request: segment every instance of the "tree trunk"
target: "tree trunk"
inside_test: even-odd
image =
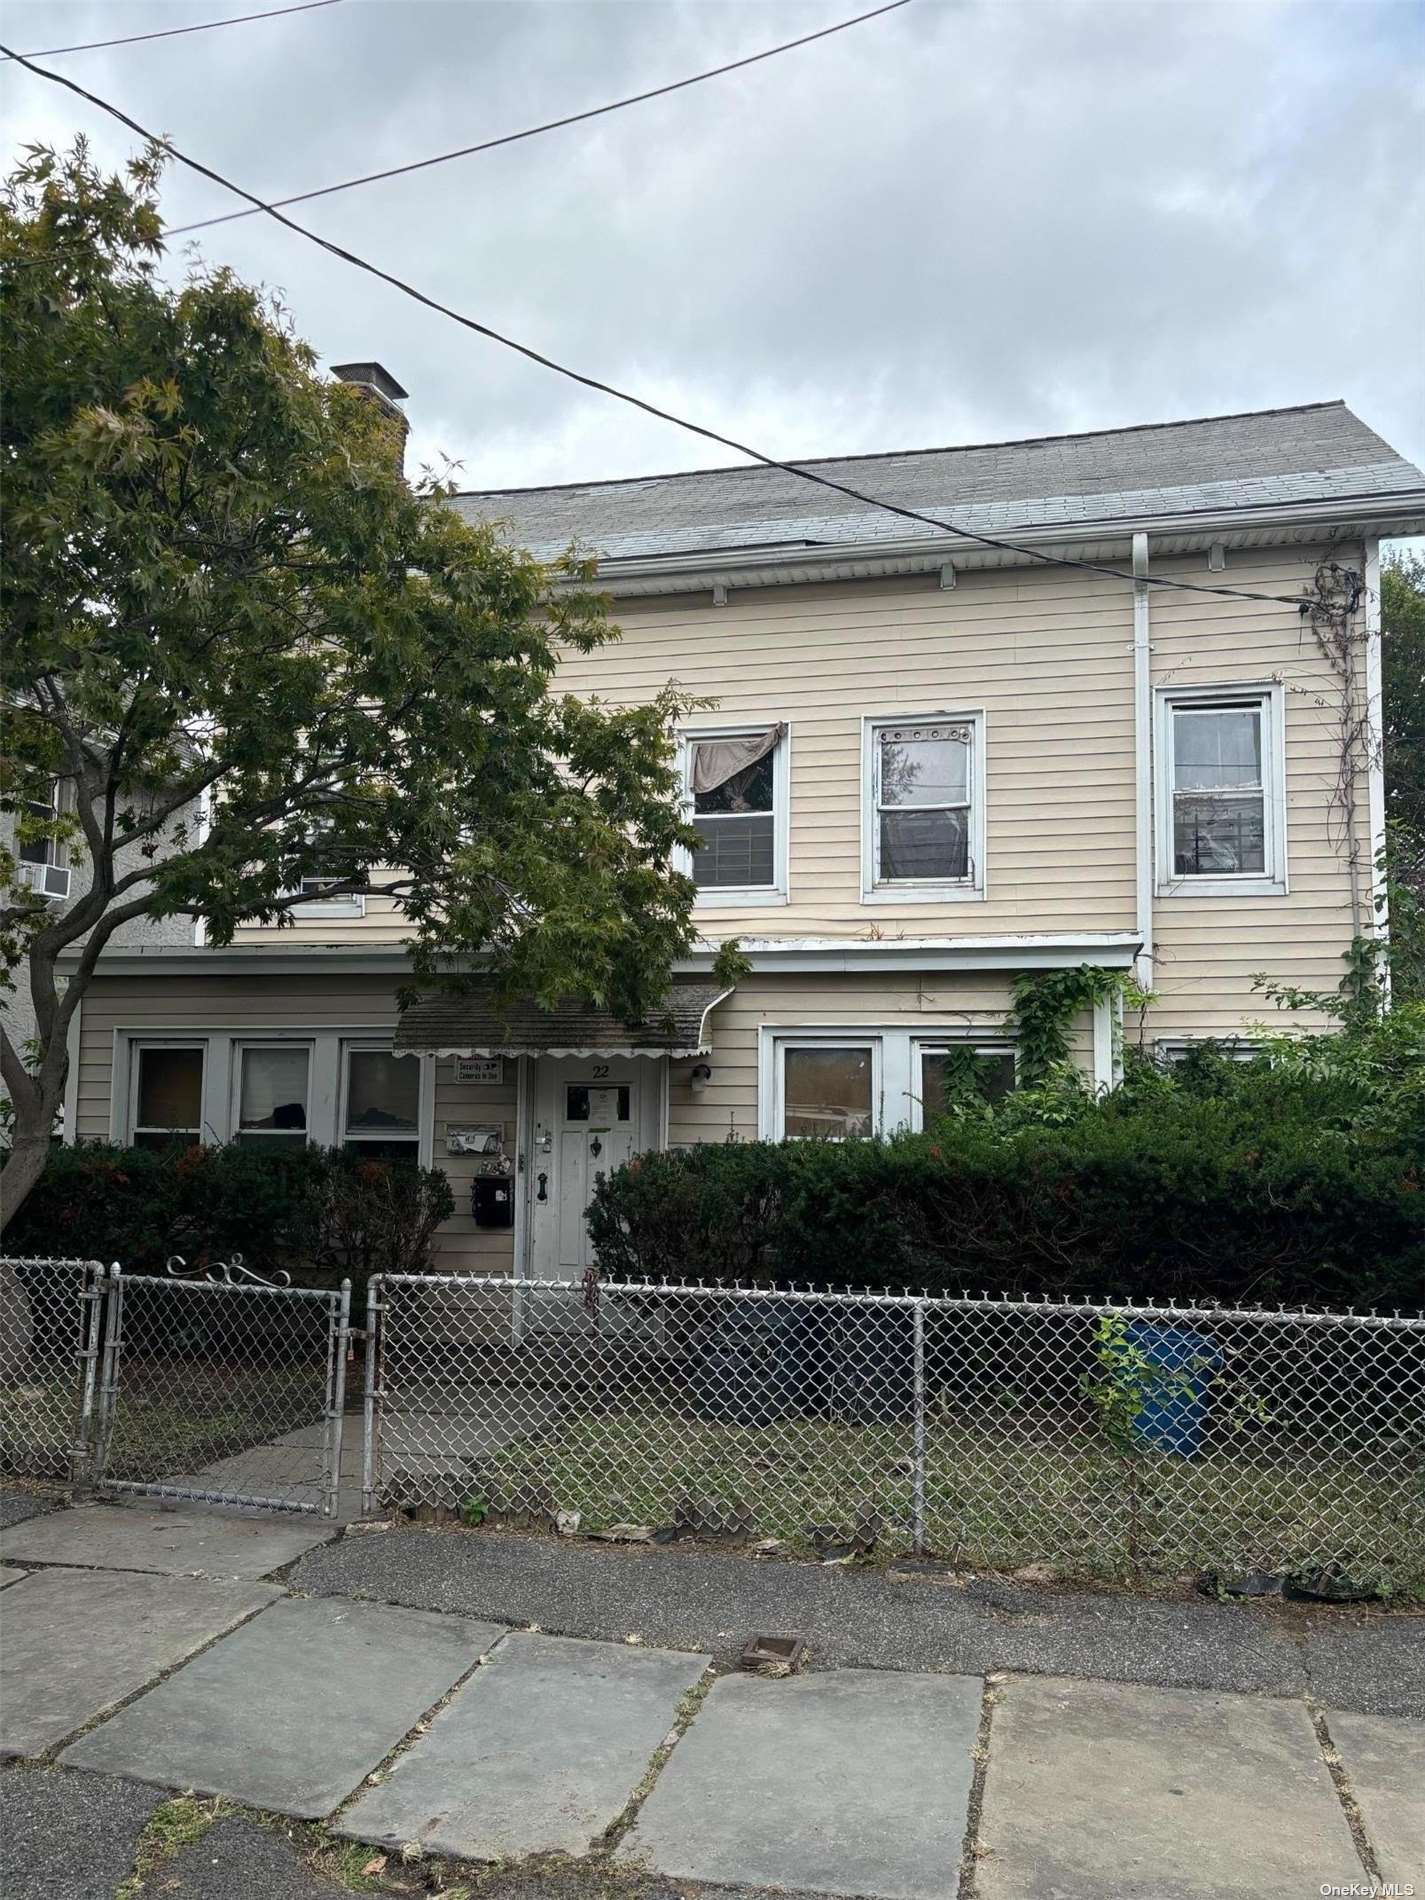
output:
[[[30,1302],[12,1265],[0,1260],[0,1388],[27,1384],[33,1337],[33,1316]],[[0,1174],[0,1211],[5,1227],[9,1225],[43,1171],[50,1144],[50,1132],[20,1134],[17,1129],[12,1138],[12,1148]]]

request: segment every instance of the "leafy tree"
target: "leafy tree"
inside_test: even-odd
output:
[[[693,842],[680,809],[670,722],[691,702],[671,688],[650,705],[619,711],[553,691],[559,649],[589,650],[617,635],[576,562],[549,569],[440,504],[448,492],[428,471],[414,487],[403,478],[390,424],[359,391],[324,380],[279,306],[225,269],[194,268],[178,289],[160,279],[159,152],[132,160],[124,177],[99,175],[81,141],[66,155],[31,146],[0,200],[0,283],[5,297],[3,467],[7,503],[0,803],[24,839],[63,838],[90,883],[62,910],[14,883],[14,853],[0,854],[0,950],[7,975],[28,984],[39,1033],[31,1057],[0,1038],[0,1068],[15,1114],[0,1190],[8,1219],[39,1175],[66,1080],[66,1029],[114,931],[134,918],[203,917],[212,943],[227,943],[242,922],[286,919],[305,875],[330,876],[332,892],[389,892],[405,904],[418,976],[471,959],[508,993],[584,996],[632,1016],[657,1008],[673,959],[691,943],[691,882],[671,869],[676,846]],[[59,784],[59,816],[32,815]]]

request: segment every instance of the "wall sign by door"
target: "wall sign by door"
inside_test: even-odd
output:
[[[456,1058],[455,1078],[458,1083],[484,1085],[501,1084],[504,1079],[504,1066],[502,1057],[476,1057],[468,1056]]]

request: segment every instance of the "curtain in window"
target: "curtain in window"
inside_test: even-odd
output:
[[[706,793],[714,790],[773,752],[785,733],[785,725],[778,723],[759,733],[737,737],[694,741],[690,787],[696,793]]]

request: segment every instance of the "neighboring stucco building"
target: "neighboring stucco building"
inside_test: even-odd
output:
[[[1088,964],[1136,970],[1157,995],[1143,1030],[1156,1043],[1241,1034],[1266,1011],[1253,975],[1333,989],[1353,936],[1377,929],[1373,861],[1385,821],[1379,710],[1378,539],[1425,530],[1425,479],[1339,403],[1089,435],[819,463],[816,469],[868,494],[1118,573],[1053,564],[929,528],[762,467],[461,496],[454,505],[548,558],[572,544],[596,554],[623,638],[598,652],[567,657],[560,683],[617,704],[649,700],[671,677],[717,706],[689,720],[683,743],[689,804],[704,842],[693,861],[705,950],[680,970],[674,1019],[638,1029],[583,1011],[505,1021],[474,1000],[395,1004],[406,971],[400,910],[380,898],[314,901],[288,930],[247,929],[229,950],[153,946],[109,956],[83,1007],[69,1123],[89,1137],[338,1141],[418,1155],[451,1173],[460,1209],[441,1238],[444,1264],[565,1275],[587,1264],[583,1210],[594,1176],[639,1147],[762,1136],[852,1136],[920,1122],[949,1063],[976,1049],[986,1089],[1013,1083],[1009,987],[1015,971]],[[1121,1027],[1105,1004],[1076,1024],[1076,1058],[1099,1087],[1115,1080]],[[711,985],[712,945],[740,938],[754,973],[725,995]],[[1296,603],[1324,597],[1342,614],[1344,674]]]

